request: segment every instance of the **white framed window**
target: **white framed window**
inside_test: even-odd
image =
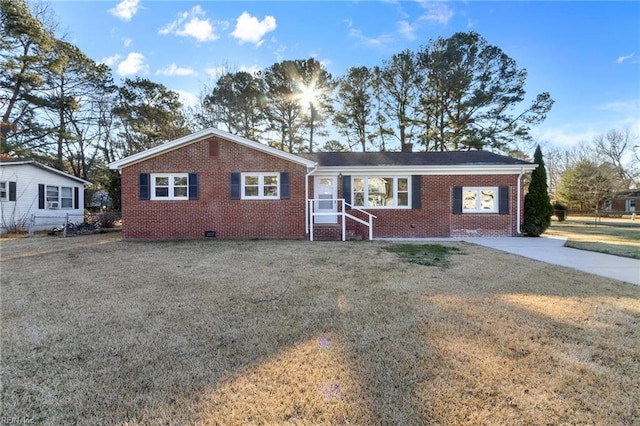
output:
[[[60,190],[60,204],[61,208],[73,208],[73,188],[69,187],[61,187]]]
[[[498,187],[463,187],[462,192],[462,213],[497,213],[499,209],[498,197],[499,191]]]
[[[188,200],[188,173],[176,173],[172,174],[168,173],[164,173],[160,174],[151,174],[151,200]]]
[[[241,176],[241,199],[279,199],[279,180],[280,178],[279,173],[243,173]]]
[[[6,182],[0,182],[0,201],[7,201],[8,199],[8,183]]]
[[[356,176],[352,178],[352,203],[354,207],[377,208],[410,208],[411,204],[410,195],[410,190],[411,180],[409,176]]]
[[[46,185],[45,192],[45,199],[47,208],[54,209],[73,209],[74,205],[74,188],[70,187]]]

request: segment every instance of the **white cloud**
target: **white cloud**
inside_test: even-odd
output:
[[[131,45],[133,42],[134,41],[130,38],[123,38],[123,45],[125,48],[131,46]]]
[[[398,24],[398,31],[406,38],[410,40],[414,40],[416,39],[415,30],[416,30],[414,26],[412,26],[409,22],[405,21],[399,21]]]
[[[257,65],[247,66],[243,65],[240,67],[240,71],[246,72],[250,74],[255,76],[260,70],[261,72],[261,68]]]
[[[99,62],[111,67],[119,61],[122,55],[116,54],[113,55],[108,57],[101,58],[103,59]]]
[[[229,72],[227,67],[223,66],[218,66],[220,67],[210,67],[205,69],[205,72],[209,77],[214,78],[218,78],[225,74]]]
[[[210,77],[216,79],[228,73],[234,73],[236,68],[235,67],[231,69],[227,66],[222,66],[214,67],[210,67],[205,69],[205,73]],[[241,65],[238,70],[239,71],[246,72],[253,75],[262,70],[258,65],[247,66],[245,65]]]
[[[159,30],[159,34],[165,35],[170,34],[186,37],[192,37],[200,42],[215,41],[220,37],[215,34],[215,30],[209,19],[205,17],[207,15],[198,4],[189,11],[179,13],[176,19]]]
[[[634,99],[636,100],[620,101],[615,101],[609,102],[605,104],[597,106],[596,109],[621,113],[637,113],[640,109],[640,99]]]
[[[180,100],[181,103],[186,107],[194,107],[198,105],[199,101],[197,96],[190,92],[182,90],[172,90],[177,93],[178,93]]]
[[[156,74],[160,74],[170,76],[191,76],[197,73],[191,68],[178,67],[174,62],[166,68],[156,71]]]
[[[141,73],[146,73],[148,70],[148,65],[144,61],[145,59],[143,54],[137,52],[129,53],[126,59],[118,64],[117,71],[118,74],[124,76],[136,74]]]
[[[633,52],[627,55],[621,56],[617,58],[616,63],[620,64],[632,59],[635,57],[635,52]]]
[[[367,37],[363,35],[361,30],[353,28],[353,22],[350,20],[343,20],[349,30],[348,34],[349,36],[358,40],[367,45],[376,47],[385,44],[387,44],[393,41],[393,36],[389,34],[384,34],[378,37],[374,38]]]
[[[454,15],[453,11],[448,5],[443,2],[422,1],[420,4],[423,8],[427,10],[426,14],[421,15],[419,19],[437,23],[445,25],[451,20]]]
[[[139,0],[123,0],[117,4],[115,8],[109,9],[109,13],[118,18],[127,21],[131,20],[133,16],[137,13],[139,6]]]
[[[267,16],[261,21],[244,11],[237,19],[235,30],[233,31],[232,35],[240,41],[240,43],[253,43],[257,45],[262,44],[264,35],[276,29],[276,19],[272,16]]]
[[[393,36],[388,34],[383,34],[377,37],[372,38],[364,36],[360,30],[354,28],[350,28],[348,35],[359,40],[365,44],[372,46],[378,46],[389,43],[393,41]]]
[[[575,146],[582,142],[590,141],[600,133],[600,132],[592,130],[573,131],[562,128],[551,128],[541,131],[534,128],[531,133],[535,140],[549,142],[557,146]]]

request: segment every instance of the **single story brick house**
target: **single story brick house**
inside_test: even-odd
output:
[[[523,206],[522,175],[536,168],[535,164],[484,151],[414,153],[410,152],[346,153],[318,153],[292,154],[216,129],[206,129],[111,163],[109,168],[121,171],[123,238],[129,240],[186,239],[209,238],[229,239],[408,238],[486,236],[519,236]]]
[[[614,194],[609,198],[604,200],[604,210],[628,214],[632,214],[640,211],[640,190],[635,189],[633,190],[627,190],[618,192]]]

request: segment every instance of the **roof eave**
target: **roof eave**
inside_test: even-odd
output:
[[[22,160],[20,161],[3,162],[2,165],[10,166],[11,165],[28,165],[30,164],[36,167],[64,177],[70,179],[77,181],[81,183],[85,186],[89,186],[93,185],[93,183],[78,177],[57,169],[51,167],[40,163],[34,160]]]
[[[144,151],[113,162],[109,164],[109,168],[113,170],[120,170],[123,168],[182,147],[186,145],[200,141],[211,136],[216,136],[257,150],[310,168],[315,167],[315,162],[305,159],[294,154],[288,153],[248,139],[216,129],[208,128]]]
[[[314,174],[321,174],[321,173],[350,175],[355,174],[387,173],[429,175],[467,175],[471,174],[482,175],[511,174],[517,174],[527,172],[534,170],[537,166],[536,164],[519,164],[505,165],[478,164],[474,165],[457,165],[435,166],[428,165],[416,166],[415,165],[409,166],[319,166]]]

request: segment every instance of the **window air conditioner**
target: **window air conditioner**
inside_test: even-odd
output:
[[[54,202],[48,202],[48,208],[53,209],[57,209],[59,207],[59,203],[56,201]]]

